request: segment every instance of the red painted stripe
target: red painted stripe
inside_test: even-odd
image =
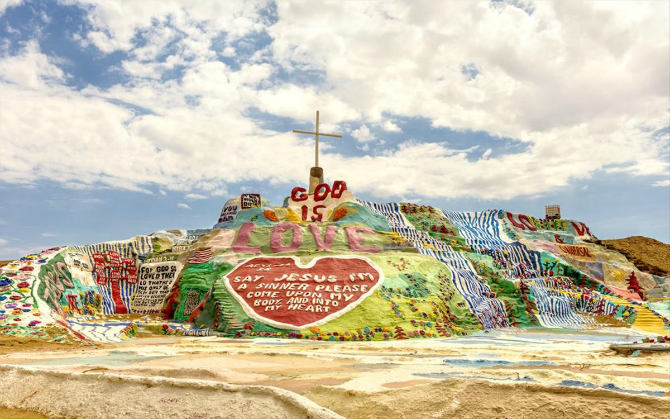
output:
[[[115,306],[115,314],[127,314],[128,312],[122,299],[120,294],[119,281],[117,280],[110,281],[111,285],[112,293],[112,298],[114,302]]]

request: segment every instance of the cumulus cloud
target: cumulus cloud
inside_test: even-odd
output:
[[[143,2],[124,2],[101,0],[65,0],[64,3],[78,5],[87,11],[86,18],[93,29],[85,33],[83,37],[102,51],[108,53],[119,50],[135,50],[139,59],[150,58],[152,50],[156,54],[161,51],[157,48],[171,36],[171,31],[167,30],[166,25],[173,27],[175,31],[187,35],[189,39],[184,45],[192,47],[194,54],[209,46],[210,40],[225,29],[229,43],[261,27],[265,18],[258,13],[268,5],[265,1],[253,2],[234,0],[224,2],[209,0],[193,3],[186,8],[184,4],[177,0],[164,0],[157,3]],[[144,50],[135,47],[134,39],[138,32],[144,31],[153,45],[147,45]]]
[[[65,74],[58,66],[55,59],[44,54],[40,51],[38,43],[34,40],[30,40],[25,46],[17,55],[7,56],[0,60],[0,81],[20,87],[24,89],[46,89],[48,84],[52,84],[63,81]]]
[[[670,180],[668,179],[663,180],[657,181],[652,184],[652,186],[657,187],[666,187],[670,186]]]
[[[187,8],[181,2],[163,1],[158,3],[66,0],[84,9],[88,28],[77,35],[83,46],[95,46],[102,55],[121,50],[126,54],[118,69],[124,77],[109,86],[71,87],[58,57],[47,56],[33,40],[17,52],[0,55],[0,89],[4,109],[0,114],[0,181],[29,184],[45,178],[80,187],[109,187],[146,192],[149,186],[184,192],[186,199],[221,195],[229,183],[249,181],[302,182],[311,163],[313,145],[287,132],[273,131],[249,115],[251,108],[275,116],[311,122],[317,108],[332,126],[358,127],[350,132],[359,143],[374,140],[370,127],[397,134],[399,118],[425,118],[435,127],[458,131],[480,131],[526,144],[524,151],[492,154],[491,148],[474,160],[443,142],[429,142],[421,138],[369,151],[361,156],[343,156],[325,143],[321,160],[328,173],[347,180],[352,188],[382,197],[423,196],[502,198],[536,195],[590,176],[597,170],[638,175],[667,175],[668,167],[667,90],[669,83],[667,2],[478,2],[328,2],[315,9],[309,2],[279,2],[275,7],[253,2],[199,2]],[[267,37],[267,43],[253,46],[258,33]],[[258,49],[244,56],[244,44]],[[462,70],[476,68],[476,78]]]
[[[191,208],[188,204],[184,203],[179,203],[178,202],[177,207],[184,209],[186,209],[190,210]]]
[[[23,0],[0,0],[0,17],[8,8],[17,6],[21,4]]]
[[[365,124],[351,132],[352,137],[354,137],[357,141],[362,142],[366,142],[371,141],[375,139],[374,135],[372,135],[369,128]]]
[[[189,200],[200,200],[207,199],[207,196],[200,194],[194,193],[190,193],[185,195],[185,198]]]
[[[384,120],[381,125],[382,129],[388,132],[401,132],[401,128],[395,123],[392,121],[388,120]]]

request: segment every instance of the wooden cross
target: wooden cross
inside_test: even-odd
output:
[[[317,109],[316,114],[316,127],[315,132],[304,131],[300,130],[293,130],[294,133],[300,133],[304,134],[315,135],[316,142],[315,143],[315,167],[319,167],[319,136],[325,136],[337,138],[342,138],[342,135],[323,133],[319,132],[319,112]]]

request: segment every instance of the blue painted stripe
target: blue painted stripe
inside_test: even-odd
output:
[[[463,297],[470,309],[480,322],[487,328],[510,327],[503,303],[495,298],[491,298],[492,292],[486,282],[477,275],[472,265],[464,255],[445,243],[432,237],[428,233],[416,230],[412,225],[405,220],[397,204],[378,204],[361,201],[362,204],[373,211],[386,217],[393,230],[409,242],[422,254],[432,256],[447,266],[451,273],[453,283],[456,289]],[[432,246],[435,250],[425,247],[424,243]]]

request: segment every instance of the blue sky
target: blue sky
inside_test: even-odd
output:
[[[530,1],[428,2],[325,2],[314,8],[311,2],[202,2],[188,6],[176,1],[122,3],[91,0],[43,1],[0,0],[0,260],[47,247],[121,239],[166,228],[208,227],[214,224],[225,200],[242,192],[259,192],[278,206],[294,185],[304,185],[313,159],[313,140],[292,134],[290,129],[313,129],[314,110],[321,109],[322,129],[344,135],[322,142],[321,162],[328,180],[343,179],[358,198],[379,201],[409,200],[455,210],[502,208],[541,217],[545,204],[560,203],[564,216],[585,221],[600,239],[644,235],[670,242],[668,91],[669,85],[668,2],[534,2]]]

